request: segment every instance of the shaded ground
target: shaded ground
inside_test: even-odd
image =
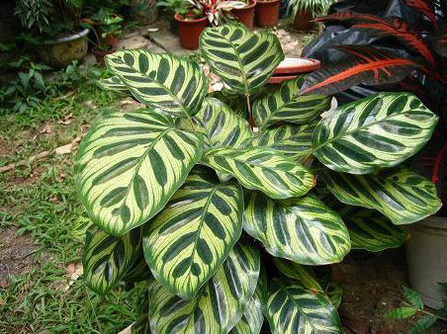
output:
[[[340,311],[347,334],[353,333],[358,334],[407,334],[419,317],[416,316],[412,318],[399,320],[386,318],[386,314],[399,306],[404,298],[402,291],[404,285],[409,286],[406,266],[404,249],[386,251],[378,254],[353,253],[342,263],[333,266],[333,279],[341,284],[344,293]],[[430,334],[447,333],[447,328],[445,324],[440,323],[425,333]]]

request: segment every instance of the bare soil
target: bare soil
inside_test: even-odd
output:
[[[21,274],[30,271],[34,263],[34,254],[37,248],[37,247],[32,241],[30,235],[17,235],[17,229],[12,227],[8,227],[0,229],[0,238],[1,242],[0,249],[0,280],[7,281],[11,274],[12,275]]]
[[[332,270],[333,279],[343,287],[343,299],[339,310],[345,329],[345,334],[407,334],[419,317],[416,316],[408,319],[397,320],[385,318],[388,312],[398,307],[404,299],[403,292],[403,286],[410,286],[408,279],[404,249],[386,251],[378,254],[352,253],[343,263],[335,265]],[[425,333],[430,334],[447,333],[447,326],[443,323],[439,323]]]

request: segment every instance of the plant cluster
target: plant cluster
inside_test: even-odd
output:
[[[165,8],[176,14],[179,14],[182,18],[189,19],[195,19],[205,17],[207,18],[211,25],[216,26],[234,18],[231,13],[231,9],[244,7],[248,4],[244,1],[228,0],[167,0],[157,2],[157,6]]]
[[[313,17],[326,13],[329,8],[336,0],[290,0],[287,4],[287,14],[291,16],[295,17],[297,13],[309,13]]]
[[[309,76],[301,89],[301,93],[324,94],[335,94],[359,85],[373,86],[383,90],[396,91],[409,91],[415,94],[441,117],[441,121],[436,130],[434,142],[415,163],[418,169],[431,177],[433,183],[437,184],[441,197],[447,199],[447,181],[440,173],[447,160],[447,119],[444,112],[446,104],[447,78],[445,63],[447,55],[446,21],[447,11],[445,4],[437,0],[423,1],[407,1],[400,4],[403,10],[410,12],[408,19],[397,17],[384,17],[367,13],[361,13],[350,10],[344,10],[316,19],[317,22],[323,22],[329,25],[336,24],[345,26],[340,43],[344,40],[355,41],[350,45],[339,45],[334,48],[343,53],[338,62],[329,63]],[[372,45],[360,45],[368,40]]]
[[[420,317],[419,318],[411,329],[409,334],[420,334],[431,328],[439,319],[447,320],[447,301],[444,302],[444,307],[440,310],[429,310],[425,308],[421,295],[418,292],[407,287],[404,287],[404,294],[406,301],[402,303],[401,307],[395,309],[387,314],[387,318],[398,319],[404,319],[412,317],[416,315]],[[447,283],[440,283],[445,290],[447,292]]]
[[[68,32],[78,32],[82,17],[86,15],[91,16],[91,20],[100,24],[105,34],[118,36],[121,32],[121,26],[122,18],[115,15],[119,8],[129,3],[125,0],[115,2],[103,0],[101,1],[76,0],[21,0],[16,3],[15,15],[19,17],[24,28],[29,31],[34,39],[39,35],[43,35],[49,37],[57,37]]]
[[[414,94],[384,92],[331,110],[331,95],[299,94],[306,79],[301,76],[274,89],[262,89],[284,56],[277,36],[266,32],[254,33],[237,24],[205,29],[200,38],[200,51],[209,66],[247,111],[247,118],[235,113],[225,101],[225,93],[220,100],[208,94],[208,81],[198,64],[170,54],[154,54],[144,50],[122,50],[106,57],[106,64],[113,77],[101,81],[101,86],[133,97],[147,107],[132,112],[108,111],[94,124],[81,142],[75,166],[76,183],[79,196],[93,224],[88,230],[83,258],[84,278],[91,289],[104,295],[121,282],[149,281],[146,304],[132,330],[137,333],[259,333],[266,317],[273,333],[342,333],[337,309],[341,296],[340,289],[312,275],[322,266],[342,261],[352,248],[375,252],[401,245],[408,236],[399,226],[416,222],[438,211],[442,205],[432,183],[406,166],[404,162],[420,150],[430,138],[438,119]]]
[[[16,64],[21,67],[16,79],[11,81],[4,87],[0,87],[0,114],[6,113],[10,111],[21,112],[38,108],[41,104],[42,100],[53,97],[62,93],[86,80],[97,79],[102,76],[102,72],[98,70],[92,69],[74,62],[61,71],[57,72],[51,77],[45,79],[45,72],[52,69],[44,64],[36,64],[25,58],[24,63],[21,59]]]

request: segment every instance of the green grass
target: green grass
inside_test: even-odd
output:
[[[17,167],[12,171],[0,174],[0,229],[15,227],[18,234],[30,235],[37,246],[34,255],[34,266],[24,273],[10,277],[7,289],[0,289],[0,333],[38,333],[45,330],[54,333],[116,333],[131,324],[136,318],[136,308],[145,289],[144,284],[128,293],[121,286],[107,296],[102,297],[88,290],[81,277],[72,284],[68,290],[64,291],[70,279],[66,269],[70,263],[79,263],[83,246],[83,235],[76,228],[76,224],[83,211],[75,193],[72,161],[76,152],[64,155],[51,155],[49,158],[29,163],[29,158],[43,151],[52,151],[58,147],[69,143],[83,132],[96,116],[106,109],[119,107],[119,98],[109,93],[99,90],[91,79],[86,78],[75,90],[61,93],[61,97],[50,98],[43,101],[38,109],[30,109],[22,114],[12,113],[0,116],[0,166],[16,163]],[[70,114],[74,114],[69,124],[60,124]],[[47,125],[54,129],[49,133],[39,134]]]

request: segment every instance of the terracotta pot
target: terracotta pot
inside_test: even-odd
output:
[[[95,47],[95,48],[92,49],[92,51],[95,56],[96,60],[98,64],[103,65],[105,64],[105,56],[114,52],[115,50],[115,48],[110,48],[107,50],[106,51],[100,50]]]
[[[187,49],[194,50],[198,49],[199,45],[199,38],[201,33],[208,23],[208,21],[206,17],[201,18],[197,19],[190,19],[186,20],[181,18],[179,14],[175,14],[174,18],[178,23],[179,27],[179,31],[180,43],[183,48]]]
[[[247,27],[248,29],[253,30],[254,24],[255,8],[256,4],[256,0],[250,0],[250,3],[246,6],[242,8],[236,8],[232,9],[232,13],[235,17],[237,19]]]
[[[285,81],[295,79],[298,75],[306,73],[310,73],[320,68],[321,64],[319,60],[310,58],[285,58],[277,67],[274,71],[272,76],[267,83],[272,84],[280,84]]]
[[[312,13],[311,13],[307,11],[298,11],[296,14],[293,25],[293,28],[297,30],[302,31],[312,30],[314,26],[315,25],[311,22],[313,19]]]
[[[277,25],[279,20],[279,13],[281,0],[273,0],[271,1],[257,1],[256,7],[256,22],[257,26],[262,27],[271,27]]]

